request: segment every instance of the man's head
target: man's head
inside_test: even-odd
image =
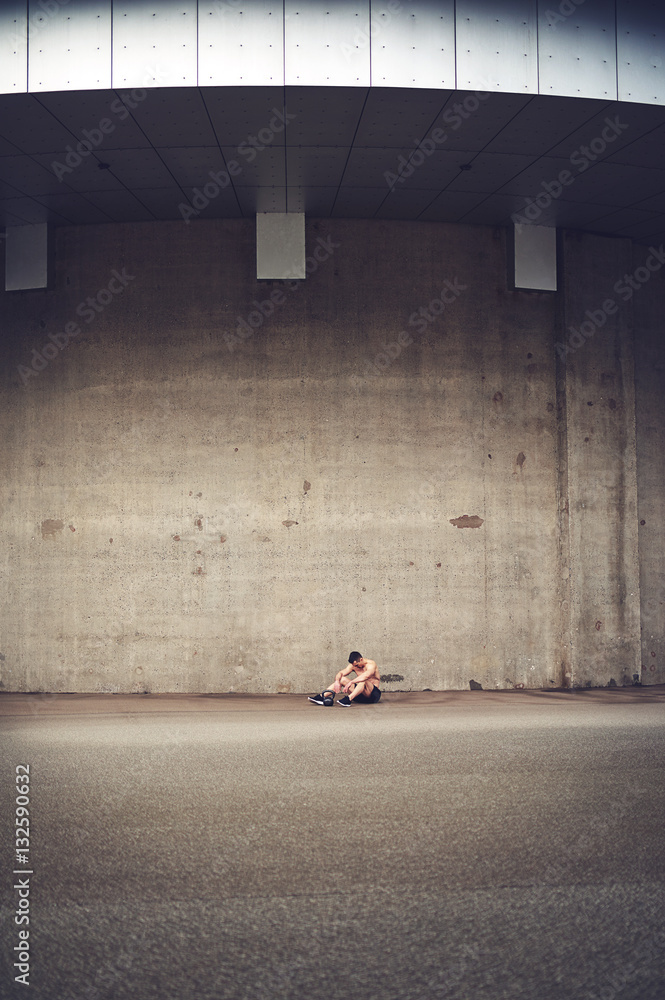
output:
[[[349,654],[348,663],[353,664],[359,661],[363,658],[361,652],[354,651]]]

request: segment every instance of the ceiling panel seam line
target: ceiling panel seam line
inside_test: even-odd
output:
[[[153,211],[146,205],[145,205],[132,189],[119,177],[114,173],[113,169],[109,167],[108,169],[110,174],[118,184],[120,184],[125,191],[132,196],[136,198],[142,206],[152,217],[156,221],[158,221],[157,217]],[[134,118],[130,110],[122,99],[120,93],[116,90],[112,88],[113,92],[118,99],[121,100],[128,113],[132,120],[148,142],[149,143],[149,147],[155,151],[149,138],[139,124]],[[42,104],[37,97],[33,93],[32,98],[35,102],[39,103],[42,108],[52,115],[53,118],[61,124],[70,134],[75,136],[67,126],[62,125],[59,120],[51,111]],[[78,196],[83,196],[82,192],[80,192],[72,188],[68,189],[74,194]],[[104,210],[95,205],[94,207],[99,211],[105,214]],[[180,185],[176,183],[176,184],[184,195],[184,193],[180,187]],[[111,216],[107,216],[111,221],[115,221]],[[122,147],[125,148],[132,148],[136,149],[136,147]],[[88,192],[93,194],[96,192]],[[26,155],[31,155],[29,154],[23,154]],[[97,162],[100,163],[99,159]],[[49,206],[42,206],[45,207]]]
[[[42,208],[46,208],[48,212],[60,217],[61,219],[65,220],[65,223],[71,226],[76,224],[60,211],[50,208],[49,205],[39,200],[40,197],[49,197],[47,196],[28,196],[30,199]]]
[[[139,192],[144,189],[139,188],[131,190],[118,178],[115,178],[124,188],[144,209],[151,216],[153,221],[165,221],[158,218],[149,206],[145,204],[143,200],[139,196]]]
[[[539,95],[532,95],[527,101],[527,103],[509,119],[509,121],[504,124],[485,145],[482,149],[475,151],[471,158],[468,162],[472,164],[475,160],[481,153],[486,151],[487,147],[503,130],[505,128],[521,114],[529,105],[535,99],[533,98]],[[420,220],[422,214],[428,210],[433,204],[441,194],[448,190],[449,186],[459,177],[459,173],[461,173],[461,170],[459,170],[455,178],[451,179],[446,186],[441,188],[430,202],[421,210],[416,217],[416,220]],[[470,209],[469,211],[473,211],[473,210],[486,202],[495,192],[486,196],[478,205],[474,206],[474,209]],[[447,104],[452,97],[452,95],[445,103]],[[409,157],[409,163],[411,158]],[[509,184],[509,181],[505,182]],[[458,93],[457,91],[454,93]]]
[[[617,212],[633,212],[634,210],[645,212],[649,210],[645,208],[640,209],[639,202],[631,202],[630,205],[616,205],[612,206],[611,210],[603,215],[599,215],[598,218],[593,220],[593,222],[601,222],[609,216],[613,215]]]
[[[545,156],[549,155],[553,149],[560,145],[595,119],[598,115],[603,113],[614,104],[616,104],[616,101],[611,100],[606,102],[604,106],[595,112],[587,119],[569,132],[561,139],[544,151],[542,155]],[[551,95],[543,95],[547,97]]]
[[[19,147],[15,147],[20,155],[28,158],[38,167],[51,176],[51,171],[36,159],[35,160],[35,155],[41,155],[27,152],[26,150]],[[34,94],[33,95],[29,95],[31,99],[40,105],[47,113],[51,114],[55,121],[75,138],[74,133],[60,122],[58,118],[49,111],[49,109],[44,107]],[[20,188],[13,182],[10,186],[14,187],[22,197],[27,197],[34,200],[44,195],[32,195]],[[76,195],[80,194],[77,190],[69,187],[66,182],[64,182],[66,186],[66,193],[70,193]],[[65,191],[64,187],[62,191]],[[67,217],[63,216],[61,217],[65,218]]]
[[[337,188],[330,211],[331,217],[334,213],[337,200],[343,183],[346,170],[348,166],[349,160],[354,148],[355,141],[369,98],[371,87],[367,87],[362,107],[359,112],[354,133],[351,139],[343,169],[341,173]]]
[[[105,210],[96,205],[87,198],[86,195],[80,192],[72,192],[76,197],[80,198],[95,210],[105,216],[109,223],[115,223],[116,219],[108,214]],[[67,220],[70,226],[85,225],[88,223],[76,223],[70,219],[61,212],[51,209],[49,205],[42,201],[38,201],[39,197],[48,198],[50,195],[44,195],[40,196],[35,196],[34,200],[49,211],[54,211],[63,218]],[[103,222],[97,224],[104,224]]]
[[[0,132],[0,137],[9,145],[13,146],[16,150],[18,154],[25,152],[19,147],[10,139],[6,137],[5,133]]]
[[[481,149],[477,151],[479,153],[487,151],[487,147],[496,139],[498,135],[511,125],[520,114],[525,111],[538,95],[531,95],[527,101],[527,103],[509,119]]]
[[[502,126],[485,145],[482,149],[474,151],[472,157],[466,162],[472,164],[475,160],[481,153],[486,151],[488,145],[493,142],[496,137],[505,128],[527,107],[533,100],[536,95],[533,95],[528,99],[526,104],[518,111],[513,115],[511,119]],[[440,194],[447,190],[450,185],[458,178],[461,169],[456,176],[457,177],[451,179],[445,187],[442,187],[435,197],[428,205],[427,204],[416,217],[418,220],[424,211],[425,212],[436,199]],[[453,96],[452,94],[444,101],[443,109],[449,103]],[[407,165],[411,162],[411,158],[418,149],[411,151],[408,158]],[[401,168],[398,178],[402,173],[405,168]],[[381,208],[387,197],[383,201],[379,209]],[[453,92],[456,94],[461,93],[458,91]],[[435,122],[439,115],[437,115],[434,120]],[[514,96],[520,96],[519,94]],[[492,197],[489,194],[488,197]],[[433,121],[432,125],[435,123]],[[438,113],[441,114],[441,111]],[[505,182],[508,183],[509,181]],[[479,203],[482,204],[483,202]]]
[[[423,207],[423,208],[418,214],[415,221],[421,221],[421,217],[435,202],[442,192],[437,192],[427,205]]]
[[[62,219],[66,224],[73,225],[73,224],[68,218],[57,211],[49,208],[41,202],[39,202],[36,196],[28,195],[22,195],[23,198],[26,198],[41,208],[46,208],[48,211]],[[26,226],[39,225],[40,223],[31,222],[21,215],[16,209],[12,209],[12,214],[21,219]],[[7,224],[0,224],[0,227],[5,228],[11,228],[12,223]],[[55,223],[48,223],[52,225]]]
[[[662,122],[650,129],[642,133],[634,139],[626,143],[617,154],[611,154],[614,155],[618,155],[628,149],[636,143],[641,141],[655,132],[662,130],[665,123],[665,115]],[[625,164],[629,166],[631,164]]]
[[[541,160],[550,155],[552,149],[554,149],[563,142],[565,142],[565,139],[574,134],[580,128],[577,128],[572,131],[562,140],[554,144],[533,160],[528,169],[535,165]],[[461,219],[487,202],[490,198],[499,193],[498,191],[493,191],[487,195],[484,199],[471,209],[470,209],[461,216]],[[522,169],[515,174],[505,180],[501,187],[511,183],[514,180],[524,171]],[[600,113],[617,102],[609,101],[601,111],[596,113],[587,120],[587,124]],[[453,178],[446,186],[442,188],[440,193],[446,192],[456,178]],[[470,162],[472,162],[480,152],[484,151],[485,147],[484,149],[475,154],[473,158]],[[600,160],[599,162],[604,162],[607,160],[607,156],[604,160]],[[426,212],[426,208],[422,210]]]
[[[203,90],[205,88],[197,87],[198,92],[204,108],[223,163],[225,172],[229,177],[231,185],[238,209],[241,213],[241,217],[244,217],[233,179],[229,170],[227,162],[213,121],[208,108]]]
[[[82,141],[79,137],[46,106],[42,102],[35,94],[31,94],[33,101],[39,105],[44,111],[52,117],[65,132],[68,132],[77,143]],[[69,185],[67,181],[60,181],[64,186],[62,190],[66,190],[76,195],[81,195],[81,192]],[[34,155],[22,150],[23,155],[29,156],[35,164],[42,166],[50,175],[52,171],[45,167],[38,161],[34,159]],[[96,153],[91,150],[90,155],[96,161],[98,165],[102,162],[98,157]],[[58,155],[63,155],[61,151]]]
[[[627,236],[624,238],[630,239],[636,245],[647,245],[645,244],[639,244],[635,241],[638,239],[648,240],[649,242],[655,237],[663,240],[665,235],[665,218],[661,222],[660,226],[648,235],[643,235],[639,237],[633,237]],[[603,235],[608,236],[605,232]]]
[[[411,151],[408,161],[410,164],[411,158],[419,146],[433,129],[436,122],[441,116],[453,96],[453,93],[458,93],[456,91],[450,94],[444,99],[443,103],[427,128],[424,135],[420,140],[416,149]]]
[[[114,89],[114,92],[122,102],[136,126],[144,137],[148,143],[149,147],[158,158],[171,177],[175,185],[180,191],[183,197],[187,197],[185,191],[161,156],[149,137],[140,124],[132,115],[130,110],[122,99],[121,95]],[[156,217],[152,211],[144,205],[144,206],[155,219]],[[115,180],[119,180],[127,190],[130,190],[117,176]],[[136,147],[123,147],[128,148],[136,149]],[[113,171],[111,172],[115,178]]]

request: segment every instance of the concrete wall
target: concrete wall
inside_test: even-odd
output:
[[[632,272],[632,244],[627,240],[583,237],[575,232],[564,236],[565,269],[562,295],[564,315],[565,377],[567,447],[559,462],[568,466],[568,520],[570,569],[570,593],[567,610],[572,656],[571,675],[577,685],[595,684],[606,675],[623,685],[639,679],[639,588],[632,298],[621,297],[614,287],[623,274]]]
[[[665,683],[665,528],[665,314],[663,301],[665,293],[665,267],[647,279],[643,269],[650,256],[643,247],[635,248],[633,263],[634,284],[639,285],[634,294],[635,330],[635,349],[637,449],[640,591],[641,599],[641,670],[644,684]]]
[[[554,349],[606,294],[633,253],[630,243],[596,237],[564,239],[562,292],[516,293],[506,288],[506,233],[481,227],[333,220],[308,220],[309,277],[296,285],[256,282],[254,223],[233,221],[66,228],[56,232],[56,271],[52,291],[0,294],[2,329],[0,568],[3,597],[1,681],[5,690],[108,691],[308,691],[320,688],[353,648],[377,659],[392,689],[465,688],[472,678],[488,687],[629,683],[639,668],[640,591],[662,653],[662,586],[662,558],[655,555],[638,580],[637,483],[642,483],[654,539],[662,525],[663,452],[651,432],[636,471],[632,300],[573,352]],[[663,284],[655,274],[640,314],[646,345],[636,367],[652,373],[663,303]],[[638,399],[638,418],[663,428],[653,376]]]

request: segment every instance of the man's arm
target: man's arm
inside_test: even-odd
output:
[[[335,681],[337,682],[341,682],[341,679],[346,676],[350,673],[356,669],[352,665],[348,665],[347,667],[341,670],[336,674]]]
[[[375,661],[368,660],[364,670],[356,676],[355,681],[358,682],[362,682],[375,676],[377,668]]]

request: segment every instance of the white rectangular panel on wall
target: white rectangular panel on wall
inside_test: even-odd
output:
[[[7,227],[6,232],[5,291],[36,289],[48,287],[48,227],[46,223],[16,227]]]
[[[292,213],[259,213],[256,217],[257,278],[261,280],[271,279],[275,280],[304,279],[306,275],[305,242],[305,214],[300,212]]]
[[[199,86],[261,86],[273,84],[284,85],[284,3],[273,0],[236,0],[232,2],[199,2]]]
[[[655,5],[652,0],[617,0],[617,50],[618,72],[618,97],[620,101],[660,104],[665,104],[665,7]]]
[[[457,0],[456,11],[457,89],[520,93],[538,93],[538,33],[537,0],[504,0],[500,3],[492,5],[483,0]]]
[[[197,85],[197,0],[188,0],[184,3],[173,0],[115,0],[113,7],[113,88],[135,88]]]
[[[26,93],[27,87],[28,45],[27,0],[21,2],[0,3],[0,93]]]
[[[111,88],[111,6],[108,0],[70,0],[66,6],[41,4],[39,0],[30,0],[29,91],[49,91],[107,89]]]
[[[540,94],[617,100],[615,0],[592,0],[573,8],[573,3],[562,5],[553,4],[547,0],[538,0],[539,14],[539,90]],[[571,9],[571,13],[561,13],[559,5],[566,10]]]
[[[371,86],[429,88],[455,88],[455,61],[454,0],[444,0],[436,5],[422,0],[382,0],[372,5],[370,24],[371,46]],[[369,49],[370,35],[359,35],[356,41],[358,49]]]
[[[285,0],[285,85],[332,86],[370,86],[370,47],[361,41],[369,35],[369,0],[338,0],[334,3],[328,3],[323,0]]]
[[[546,291],[557,291],[557,275],[556,228],[530,225],[515,225],[514,230],[514,284],[516,288]]]

